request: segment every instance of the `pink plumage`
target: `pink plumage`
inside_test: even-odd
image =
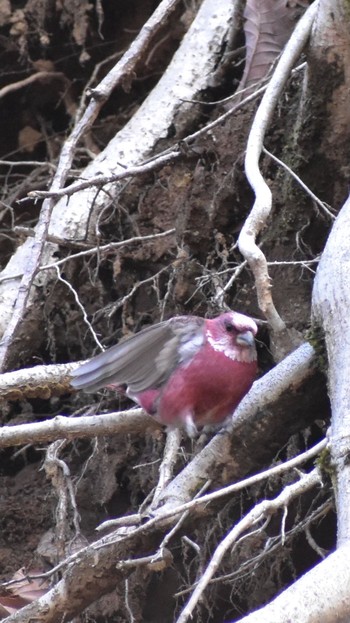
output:
[[[72,373],[73,379],[71,383],[73,387],[91,392],[107,386],[127,386],[126,394],[160,421],[169,426],[184,427],[192,437],[198,427],[209,424],[219,424],[229,416],[252,385],[257,370],[256,351],[254,337],[257,331],[256,323],[251,318],[236,312],[227,312],[213,319],[205,319],[193,316],[180,316],[149,327],[95,357]]]

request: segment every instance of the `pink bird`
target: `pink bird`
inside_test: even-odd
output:
[[[197,434],[197,426],[221,424],[231,413],[251,387],[257,371],[257,357],[254,337],[258,331],[254,320],[242,314],[231,311],[212,319],[206,319],[194,316],[178,316],[146,328],[95,357],[71,373],[74,378],[71,383],[74,388],[93,392],[105,386],[119,390],[126,385],[126,394],[160,422],[171,427],[184,427],[190,436]]]

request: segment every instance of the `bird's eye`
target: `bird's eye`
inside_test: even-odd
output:
[[[226,327],[227,332],[229,332],[229,333],[234,331],[234,326],[230,323],[229,322],[225,324],[225,329]]]

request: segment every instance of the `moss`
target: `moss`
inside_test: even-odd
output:
[[[337,485],[336,468],[332,461],[331,454],[327,446],[324,450],[322,450],[319,456],[315,462],[316,467],[321,471],[322,477],[324,480],[328,480],[332,483],[333,491],[336,495]]]
[[[332,480],[335,475],[335,468],[333,464],[331,459],[331,455],[327,446],[321,452],[315,462],[316,467],[322,471],[320,472],[327,474]]]
[[[315,324],[309,328],[305,335],[305,339],[309,342],[314,349],[316,354],[316,360],[317,366],[321,372],[327,373],[328,369],[328,361],[327,352],[323,327]]]

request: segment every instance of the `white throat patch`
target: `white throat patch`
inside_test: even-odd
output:
[[[214,350],[218,352],[222,352],[224,355],[232,360],[242,362],[249,363],[256,360],[256,352],[255,348],[249,348],[236,345],[232,345],[230,336],[224,335],[219,339],[214,339],[210,331],[207,331],[207,337],[208,341]]]

